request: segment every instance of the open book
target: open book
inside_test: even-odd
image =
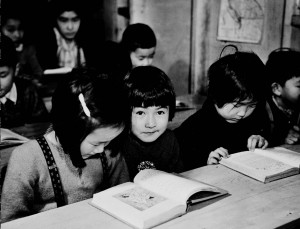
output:
[[[197,181],[188,179],[174,174],[152,169],[146,169],[139,172],[134,179],[134,182],[128,182],[105,190],[94,195],[91,204],[96,207],[108,213],[118,219],[136,228],[150,228],[185,214],[189,205],[195,203],[227,194],[228,192],[222,189]]]
[[[264,150],[260,149],[255,149],[252,153],[251,151],[247,151],[231,154],[229,158],[223,158],[219,163],[223,165],[246,175],[262,182],[266,183],[286,177],[294,175],[299,174],[300,162],[300,153],[280,147],[273,148],[268,148]]]
[[[28,141],[29,141],[29,139],[17,133],[5,128],[1,128],[0,131],[0,146],[6,146],[19,145],[24,143]]]

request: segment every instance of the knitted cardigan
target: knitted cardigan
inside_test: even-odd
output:
[[[13,152],[9,161],[2,191],[1,210],[2,223],[11,220],[55,208],[57,207],[52,184],[47,165],[41,149],[36,140],[32,140],[16,148]],[[63,152],[62,148],[55,145],[47,140],[50,147],[59,171],[66,203],[69,204],[84,200],[92,197],[94,193],[101,191],[101,184],[103,180],[103,173],[102,164],[100,158],[96,155],[85,160],[86,166],[80,170],[74,167],[69,156]],[[118,154],[114,157],[110,157],[111,151],[107,150],[105,152],[107,157],[109,170],[109,186],[112,186],[129,181],[129,177],[127,167],[122,156]]]

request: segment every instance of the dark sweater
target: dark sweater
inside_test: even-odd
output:
[[[267,109],[269,113],[269,117],[271,122],[270,130],[271,134],[270,141],[270,145],[274,146],[284,144],[285,140],[288,134],[290,129],[295,125],[297,124],[297,121],[299,116],[299,112],[295,112],[290,116],[289,116],[279,109],[271,98],[268,99],[268,104]]]
[[[261,135],[266,137],[264,131],[266,130],[267,114],[264,109],[257,107],[251,115],[245,119],[233,124],[228,122],[218,114],[212,102],[208,98],[205,102],[202,108],[182,123],[183,124],[174,130],[174,131],[179,143],[181,156],[186,170],[195,168],[207,165],[207,160],[210,153],[220,147],[227,149],[229,153],[235,153],[240,151],[247,150],[247,140],[252,135]]]
[[[131,134],[130,134],[125,142],[123,151],[124,153],[125,160],[127,164],[131,181],[134,177],[139,171],[139,167],[149,167],[154,166],[156,169],[168,172],[182,172],[183,168],[182,162],[179,156],[179,148],[177,140],[174,134],[171,130],[166,130],[155,142],[149,143],[145,143],[141,141]]]
[[[15,78],[14,80],[17,90],[17,100],[15,105],[13,102],[8,100],[5,104],[1,104],[1,127],[5,128],[9,128],[24,125],[25,123],[29,123],[49,121],[49,115],[47,110],[43,101],[39,96],[34,85],[30,81],[20,78]]]

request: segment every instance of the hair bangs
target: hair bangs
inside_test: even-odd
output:
[[[150,106],[165,107],[170,106],[170,102],[172,99],[167,90],[158,90],[154,88],[152,90],[148,91],[143,91],[145,92],[136,89],[136,90],[133,91],[132,96],[130,96],[131,100],[130,103],[132,107],[152,107]]]

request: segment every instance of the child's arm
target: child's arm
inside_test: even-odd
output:
[[[214,164],[218,164],[221,159],[221,158],[225,157],[223,158],[227,158],[229,157],[228,150],[222,147],[220,147],[210,153],[208,158],[207,163],[209,165]]]
[[[263,137],[259,135],[253,135],[249,137],[248,140],[247,146],[250,151],[254,151],[255,148],[260,148],[265,149],[268,145],[268,141]]]
[[[288,134],[286,138],[285,139],[285,143],[288,144],[293,144],[297,143],[300,139],[300,130],[299,126],[294,125],[292,128],[293,129],[290,129]]]

